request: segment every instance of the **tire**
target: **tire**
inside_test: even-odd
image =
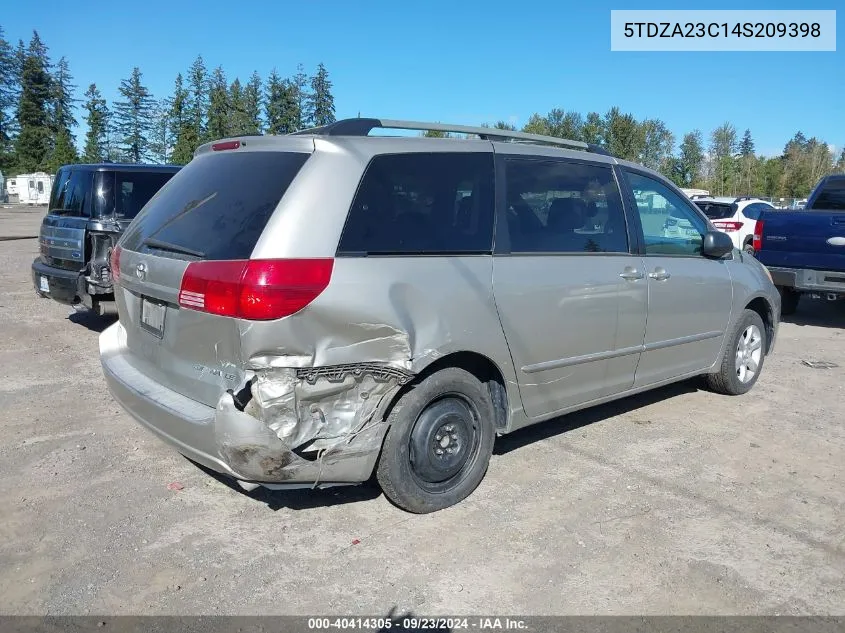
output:
[[[777,287],[781,300],[781,315],[790,315],[795,313],[801,296],[801,294],[790,288],[779,286]]]
[[[447,368],[430,375],[402,395],[388,416],[389,429],[383,445],[376,472],[377,480],[388,499],[400,508],[413,513],[429,513],[454,505],[469,496],[479,484],[486,473],[495,440],[494,409],[488,388],[472,374],[460,368]]]
[[[747,393],[754,386],[763,368],[767,343],[767,332],[760,314],[746,308],[734,326],[727,340],[722,360],[717,373],[707,375],[707,384],[712,391],[727,395],[741,395]],[[748,375],[753,366],[753,373]],[[740,357],[741,352],[744,356]]]

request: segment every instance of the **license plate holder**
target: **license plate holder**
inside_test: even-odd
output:
[[[163,338],[165,324],[166,306],[164,303],[155,301],[145,297],[141,297],[140,310],[140,327],[159,339]]]
[[[45,293],[49,293],[49,282],[46,276],[40,276],[39,281],[39,287],[40,291]]]

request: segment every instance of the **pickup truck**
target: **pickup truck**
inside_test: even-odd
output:
[[[822,179],[810,195],[804,210],[766,210],[757,221],[754,232],[753,245],[757,258],[768,268],[781,295],[781,312],[785,315],[793,313],[802,295],[833,300],[845,298],[845,174],[833,174]]]

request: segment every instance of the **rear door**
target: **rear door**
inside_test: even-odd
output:
[[[648,285],[648,322],[645,334],[644,349],[636,374],[635,386],[640,387],[706,368],[715,362],[731,315],[732,305],[732,283],[726,260],[706,259],[701,253],[703,236],[709,228],[706,221],[688,199],[651,175],[626,168],[621,170],[629,189],[629,199],[635,204],[642,233],[644,267]],[[665,227],[669,218],[683,218],[684,233],[667,233]]]
[[[235,387],[243,379],[236,319],[178,307],[178,294],[183,274],[190,262],[200,260],[247,260],[267,222],[290,184],[310,154],[305,152],[249,151],[240,150],[201,153],[159,190],[129,227],[120,241],[120,280],[115,292],[121,322],[127,332],[128,362],[155,380],[192,399],[214,406],[223,390]]]
[[[86,229],[90,214],[93,171],[64,167],[59,170],[50,196],[48,212],[42,222],[40,242],[40,249],[42,260],[46,265],[67,270],[81,271],[85,265]],[[37,182],[43,186],[43,180]]]
[[[497,156],[498,210],[493,285],[498,311],[516,369],[524,409],[530,417],[542,416],[631,388],[645,329],[647,301],[647,286],[640,257],[630,252],[627,224],[616,178],[611,165],[572,160],[514,155]]]

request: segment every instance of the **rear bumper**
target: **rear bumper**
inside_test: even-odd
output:
[[[845,272],[812,270],[813,269],[798,269],[778,267],[768,267],[775,285],[805,292],[834,293],[845,295]]]
[[[187,457],[213,470],[245,482],[298,486],[358,483],[368,480],[375,466],[387,426],[383,423],[371,424],[353,437],[325,450],[321,458],[313,461],[302,457],[290,450],[269,427],[254,417],[237,409],[229,393],[223,393],[216,409],[190,399],[149,378],[132,366],[128,360],[123,326],[117,322],[100,335],[100,351],[101,363],[108,387],[115,400],[137,421]]]
[[[32,262],[32,276],[35,289],[41,294],[63,303],[74,304],[79,302],[84,291],[84,278],[81,272],[73,271],[47,266],[38,258]],[[45,277],[49,284],[49,292],[40,291],[40,277]]]

